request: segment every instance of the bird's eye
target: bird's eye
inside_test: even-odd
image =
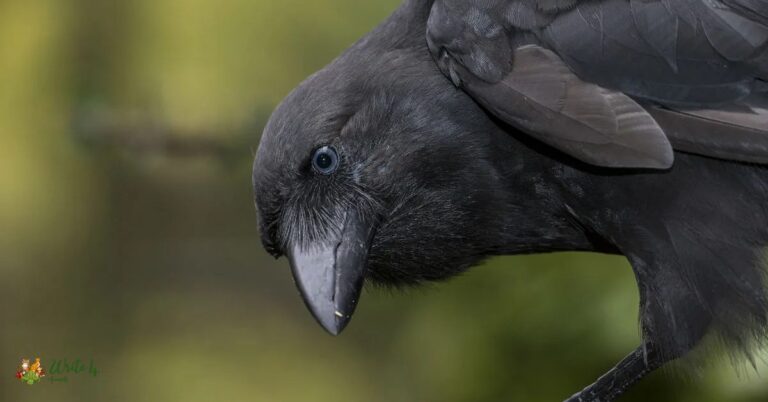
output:
[[[332,174],[338,168],[339,162],[339,158],[335,149],[330,146],[323,146],[314,151],[312,158],[312,166],[316,172],[325,175]]]

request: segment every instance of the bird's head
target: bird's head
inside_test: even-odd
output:
[[[481,110],[438,71],[426,51],[394,50],[384,54],[347,54],[305,81],[284,100],[271,117],[263,133],[255,161],[253,180],[263,246],[275,257],[286,255],[305,303],[324,328],[335,335],[345,327],[357,303],[364,280],[399,285],[446,278],[476,263],[487,254],[497,217],[485,211],[495,208],[497,175],[490,161],[490,137],[479,133],[488,123]],[[367,63],[353,63],[363,58]]]

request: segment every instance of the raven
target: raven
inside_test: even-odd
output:
[[[568,401],[612,401],[648,373],[687,354],[710,335],[745,357],[768,338],[768,295],[761,253],[768,240],[768,23],[768,0],[406,0],[388,19],[293,91],[275,110],[263,132],[253,167],[254,194],[263,246],[275,257],[286,255],[306,305],[326,331],[337,335],[347,324],[356,306],[364,280],[391,285],[412,285],[451,278],[491,256],[572,250],[622,254],[631,262],[639,290],[642,344],[592,385],[571,397]]]

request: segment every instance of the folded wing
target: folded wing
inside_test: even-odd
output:
[[[768,163],[768,111],[765,107],[768,71],[768,0],[595,0],[587,2],[557,0],[436,0],[429,18],[427,40],[435,61],[447,76],[493,114],[538,139],[584,162],[609,167],[667,168],[672,162],[672,149],[739,161]]]

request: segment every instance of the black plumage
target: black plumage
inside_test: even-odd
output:
[[[287,255],[302,295],[318,321],[333,334],[343,330],[354,311],[364,279],[399,286],[449,278],[494,255],[576,250],[623,254],[631,261],[641,295],[640,316],[644,343],[610,372],[570,400],[611,401],[647,373],[690,352],[709,334],[745,356],[768,338],[768,296],[761,252],[768,242],[768,124],[768,1],[752,0],[409,0],[381,25],[293,91],[276,110],[264,131],[254,166],[254,186],[263,244],[274,256]]]

